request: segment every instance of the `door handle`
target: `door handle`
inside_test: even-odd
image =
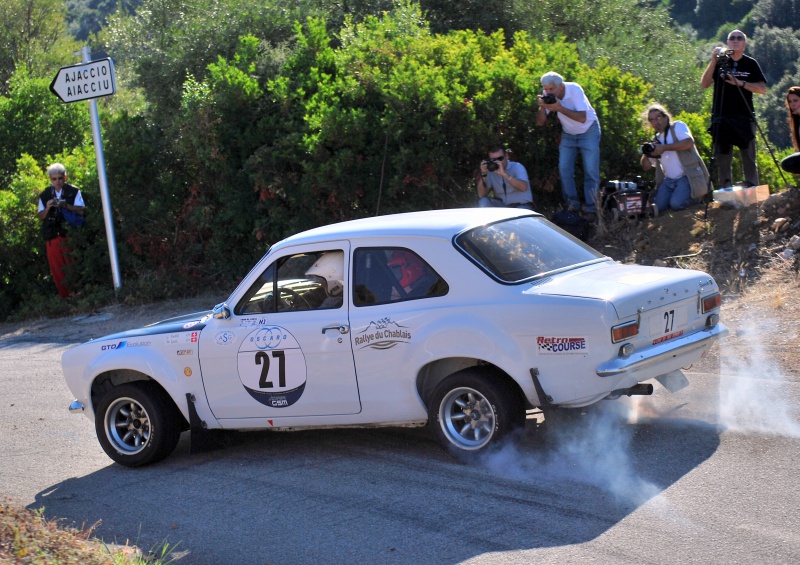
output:
[[[345,334],[349,333],[350,330],[348,326],[344,325],[340,325],[336,326],[331,326],[323,328],[322,327],[322,332],[323,336],[328,330],[338,330],[341,334]]]

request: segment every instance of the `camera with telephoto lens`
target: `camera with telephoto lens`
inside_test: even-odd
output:
[[[555,94],[551,93],[547,93],[542,96],[542,102],[545,104],[553,104],[556,102],[556,98]]]
[[[502,161],[503,157],[497,157],[495,158],[491,158],[484,160],[484,164],[485,163],[489,172],[493,172],[499,169],[500,165],[499,166],[498,161]]]
[[[660,156],[656,156],[651,154],[655,151],[656,145],[653,141],[649,141],[642,144],[641,149],[642,153],[652,158],[660,158]]]
[[[727,79],[730,75],[733,69],[734,60],[730,56],[735,52],[731,49],[719,49],[716,56],[718,61],[718,74],[723,79]]]

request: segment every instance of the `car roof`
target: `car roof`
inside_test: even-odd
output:
[[[281,246],[340,239],[354,239],[380,237],[420,237],[450,239],[455,235],[467,229],[506,219],[532,214],[529,210],[509,208],[460,208],[454,209],[435,210],[378,216],[353,220],[324,226],[301,232],[283,240],[277,244]]]

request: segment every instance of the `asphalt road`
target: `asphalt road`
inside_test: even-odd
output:
[[[560,433],[547,434],[531,419],[521,444],[470,467],[454,462],[440,450],[426,429],[337,430],[285,433],[228,433],[229,448],[190,456],[187,433],[172,456],[156,466],[133,470],[114,465],[101,450],[88,419],[66,412],[71,398],[60,371],[60,354],[69,346],[19,335],[0,339],[0,494],[75,525],[101,523],[96,534],[107,542],[134,543],[145,549],[167,542],[176,546],[173,554],[181,564],[386,563],[442,564],[457,563],[797,563],[800,559],[800,376],[783,373],[739,344],[723,343],[718,349],[726,361],[720,368],[717,356],[686,372],[692,385],[673,395],[656,385],[656,395],[636,401],[606,401]]]

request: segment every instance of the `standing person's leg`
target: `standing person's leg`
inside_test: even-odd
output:
[[[754,137],[746,147],[739,150],[743,170],[744,180],[751,185],[756,186],[759,184],[759,174],[756,159],[756,141],[755,137],[756,129],[755,123],[751,123],[751,127],[753,131]]]
[[[579,145],[582,157],[584,172],[584,197],[586,205],[586,211],[596,213],[597,198],[600,182],[600,143],[601,131],[598,123],[595,121],[587,131],[579,136]]]
[[[66,285],[66,269],[67,265],[71,264],[68,255],[71,251],[66,238],[60,236],[46,242],[46,251],[51,274],[54,283],[61,298],[65,298],[70,297],[71,293]]]
[[[559,147],[559,172],[561,180],[563,201],[570,207],[575,210],[580,210],[580,202],[575,184],[574,173],[575,162],[578,149],[576,136],[570,134],[562,133],[561,140]]]
[[[719,142],[715,144],[715,159],[717,164],[718,176],[718,184],[719,188],[728,187],[732,185],[732,167],[733,147],[730,145],[721,144]]]

